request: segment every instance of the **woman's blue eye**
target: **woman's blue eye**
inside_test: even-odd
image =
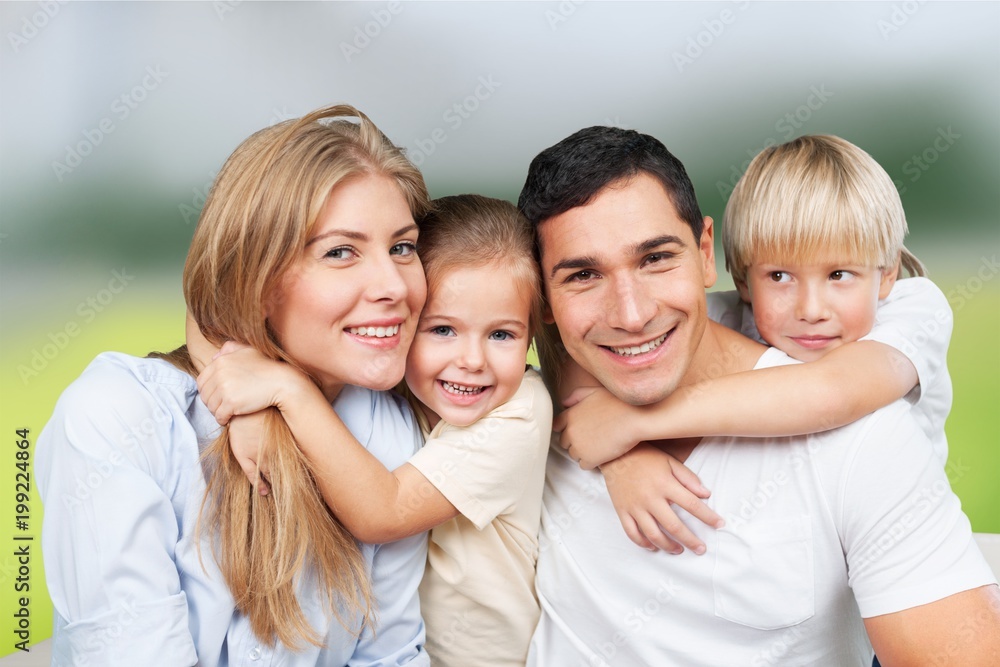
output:
[[[353,254],[353,250],[349,247],[339,247],[330,249],[326,252],[325,257],[327,258],[339,260],[348,258],[349,254]]]
[[[506,331],[499,330],[492,332],[489,336],[489,340],[500,341],[511,340],[515,337],[510,332]]]
[[[408,256],[413,255],[416,251],[415,243],[407,241],[407,242],[398,243],[391,248],[390,253],[391,255]]]

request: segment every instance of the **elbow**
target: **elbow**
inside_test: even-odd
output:
[[[358,522],[354,525],[344,525],[358,541],[370,544],[379,544],[391,542],[410,536],[397,521],[387,520],[391,513],[384,513],[377,519]]]

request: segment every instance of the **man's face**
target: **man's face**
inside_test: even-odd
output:
[[[712,219],[707,218],[701,240],[694,239],[691,229],[679,216],[664,188],[653,176],[642,174],[607,186],[589,203],[546,220],[538,227],[542,268],[552,318],[571,357],[619,399],[637,406],[661,400],[679,386],[687,372],[706,326],[705,288],[715,283]]]

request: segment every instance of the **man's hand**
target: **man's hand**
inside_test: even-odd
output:
[[[678,517],[670,505],[674,503],[708,525],[720,529],[725,521],[702,501],[711,494],[695,475],[674,457],[646,443],[642,443],[623,456],[601,467],[614,506],[629,538],[639,546],[651,550],[658,548],[673,554],[680,554],[685,546],[699,555],[705,553],[705,546]]]

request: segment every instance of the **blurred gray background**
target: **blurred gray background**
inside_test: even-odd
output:
[[[705,213],[720,219],[729,191],[751,157],[765,145],[809,133],[837,133],[869,151],[897,182],[911,225],[910,247],[925,261],[957,313],[950,362],[957,400],[948,427],[952,451],[949,473],[977,530],[1000,532],[995,474],[1000,466],[1000,336],[1000,264],[1000,5],[992,2],[730,2],[276,3],[223,1],[186,3],[8,2],[0,4],[0,345],[0,419],[5,431],[26,426],[37,436],[62,388],[102,349],[138,352],[175,347],[182,339],[180,272],[199,208],[218,168],[239,142],[255,130],[330,103],[348,102],[361,108],[420,165],[433,196],[472,191],[515,200],[533,155],[581,127],[606,123],[655,134],[688,166]]]

